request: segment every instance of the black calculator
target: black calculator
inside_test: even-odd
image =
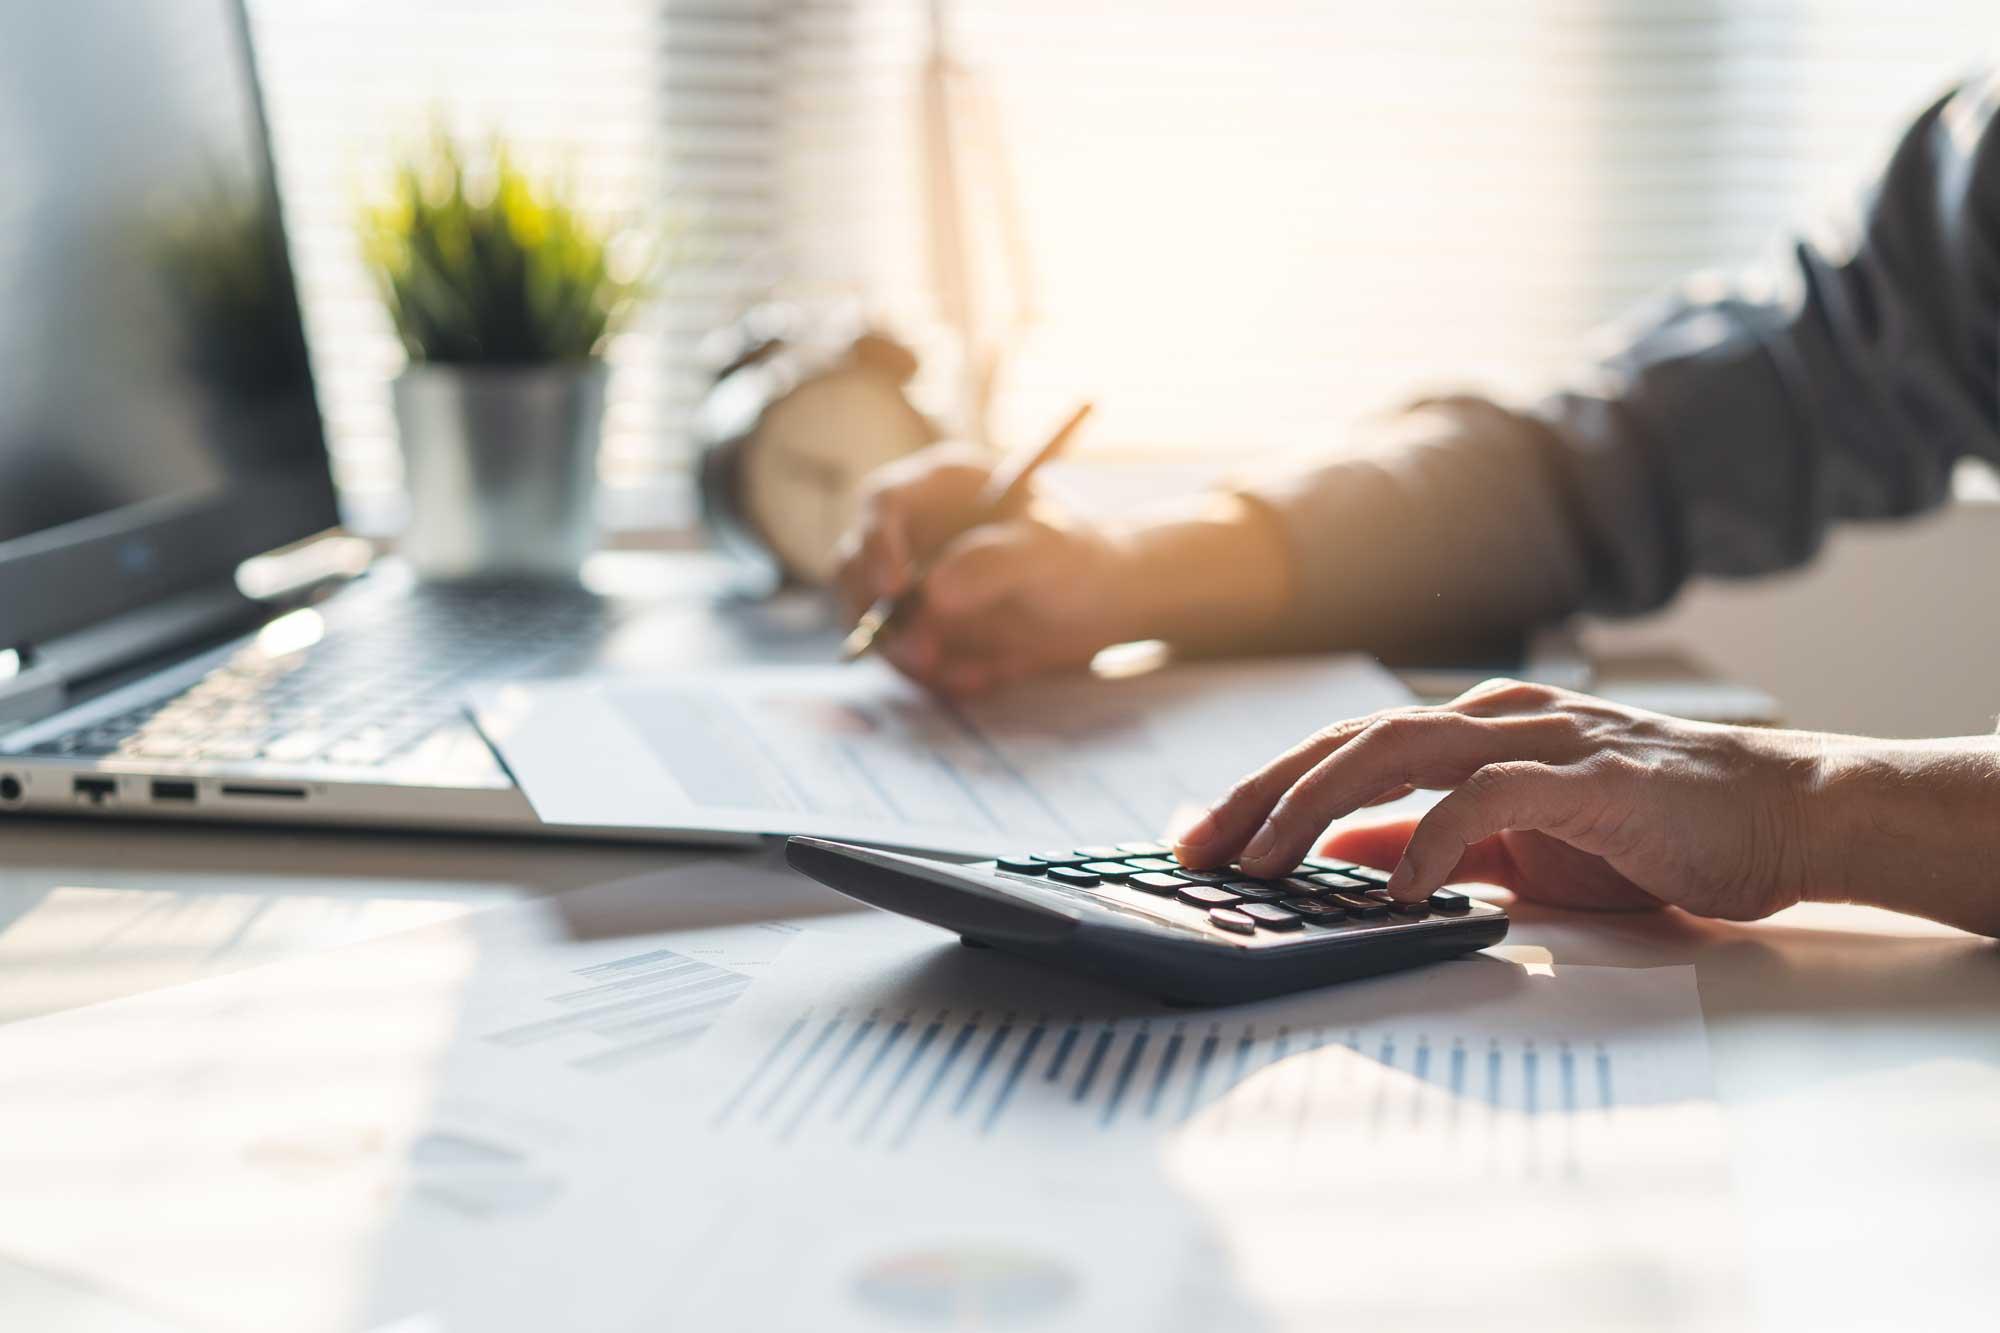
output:
[[[1163,843],[1144,841],[1043,851],[965,865],[807,837],[792,837],[785,853],[791,866],[852,898],[957,932],[969,943],[1010,951],[1183,1003],[1215,1004],[1257,999],[1457,956],[1501,941],[1509,925],[1504,910],[1450,889],[1419,903],[1396,903],[1383,891],[1384,871],[1312,856],[1286,878],[1258,880],[1233,869],[1199,871],[1181,868]]]

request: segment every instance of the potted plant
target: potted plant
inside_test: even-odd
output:
[[[409,360],[392,389],[411,508],[402,550],[421,575],[438,580],[504,576],[572,580],[593,543],[596,462],[608,375],[601,349],[641,296],[643,265],[624,263],[627,236],[585,218],[562,187],[528,177],[498,140],[472,159],[441,131],[395,171],[389,190],[362,210],[362,247]]]

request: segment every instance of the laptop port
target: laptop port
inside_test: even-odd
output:
[[[0,774],[0,802],[12,803],[20,800],[24,794],[24,786],[18,777],[12,774]]]
[[[150,787],[151,797],[154,802],[194,802],[197,798],[197,784],[190,780],[166,780],[156,779],[151,782]]]
[[[255,784],[223,784],[220,789],[222,796],[271,799],[302,800],[307,797],[306,788],[297,786],[282,786]]]
[[[109,777],[89,776],[78,776],[73,779],[73,795],[76,800],[100,806],[117,797],[117,779]]]

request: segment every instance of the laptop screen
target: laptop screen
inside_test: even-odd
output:
[[[227,572],[243,558],[329,526],[334,520],[326,460],[238,0],[0,0],[0,650],[49,638]]]

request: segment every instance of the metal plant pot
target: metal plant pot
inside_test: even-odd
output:
[[[608,374],[602,362],[586,361],[531,367],[410,366],[394,381],[393,395],[411,510],[401,549],[421,577],[439,580],[510,577],[573,581],[595,541],[596,467]]]

